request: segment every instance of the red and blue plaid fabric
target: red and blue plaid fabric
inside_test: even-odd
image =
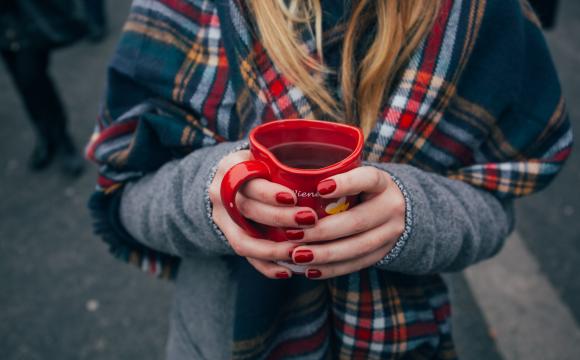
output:
[[[87,151],[89,157],[99,164],[99,183],[91,201],[98,231],[110,245],[113,254],[160,276],[169,276],[180,260],[144,247],[129,237],[115,219],[118,189],[127,181],[159,168],[162,164],[203,147],[239,139],[260,122],[286,118],[313,118],[321,116],[317,108],[275,67],[257,37],[243,2],[232,0],[135,0],[118,48],[110,65],[107,97]],[[434,27],[411,58],[389,96],[366,143],[365,156],[368,161],[405,163],[480,187],[505,200],[539,191],[558,173],[571,150],[572,137],[557,78],[538,23],[525,0],[439,0],[443,5]],[[295,278],[285,283],[273,282],[259,277],[248,265],[237,261],[240,290],[237,298],[233,359],[336,358],[373,359],[397,358],[454,359],[455,355],[451,338],[450,307],[445,286],[438,275],[414,276],[391,273],[372,268],[321,283]],[[314,50],[312,39],[305,38],[305,45]]]

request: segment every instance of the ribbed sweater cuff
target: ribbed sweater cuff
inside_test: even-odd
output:
[[[212,168],[205,186],[205,197],[206,215],[208,218],[212,228],[216,235],[229,247],[231,247],[227,239],[221,230],[215,222],[214,222],[212,214],[213,214],[213,205],[210,199],[209,193],[209,189],[214,179],[218,169],[218,165],[221,157]],[[229,152],[226,156],[235,152],[243,150],[247,150],[249,147],[249,142],[243,142]]]

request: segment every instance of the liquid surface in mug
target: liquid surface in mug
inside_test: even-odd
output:
[[[276,158],[285,165],[293,168],[304,169],[317,169],[327,167],[343,160],[349,156],[353,151],[349,148],[338,145],[314,142],[291,142],[279,144],[269,148]]]

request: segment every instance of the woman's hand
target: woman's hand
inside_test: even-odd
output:
[[[328,198],[337,198],[361,193],[361,203],[347,211],[321,219],[314,227],[303,230],[303,238],[297,242],[310,244],[297,247],[293,252],[293,261],[298,264],[309,266],[305,275],[310,278],[325,279],[355,272],[373,265],[380,260],[390,251],[404,231],[405,223],[405,199],[398,186],[394,183],[389,174],[376,168],[367,166],[358,168],[329,178],[319,184],[318,189],[322,196]],[[299,230],[293,235],[298,238],[302,235]]]
[[[209,189],[209,194],[213,207],[213,220],[223,233],[234,250],[239,255],[244,257],[260,272],[270,278],[288,278],[292,276],[292,272],[288,269],[274,262],[276,261],[291,261],[290,253],[297,245],[290,242],[277,243],[269,240],[252,238],[232,220],[222,203],[220,193],[221,182],[226,172],[236,164],[250,159],[250,152],[245,150],[230,154],[220,161],[216,174]],[[296,201],[296,196],[292,190],[284,186],[261,179],[253,179],[243,186],[236,197],[236,205],[243,216],[259,223],[276,227],[308,229],[317,223],[317,216],[312,209],[304,207],[295,207]]]

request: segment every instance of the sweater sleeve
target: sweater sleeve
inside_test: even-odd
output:
[[[214,146],[200,149],[182,159],[168,162],[157,171],[128,184],[124,187],[119,210],[119,215],[122,225],[135,240],[155,250],[176,256],[184,257],[194,254],[221,255],[233,254],[232,250],[211,219],[211,205],[208,194],[208,188],[211,182],[213,170],[221,158],[227,154],[248,147],[245,141],[218,144]]]
[[[412,274],[422,274],[462,270],[472,264],[490,257],[498,252],[514,226],[514,215],[511,201],[501,201],[487,191],[476,188],[466,183],[423,171],[410,165],[373,163],[372,165],[389,173],[404,193],[407,209],[405,231],[389,254],[377,266],[381,269]]]

